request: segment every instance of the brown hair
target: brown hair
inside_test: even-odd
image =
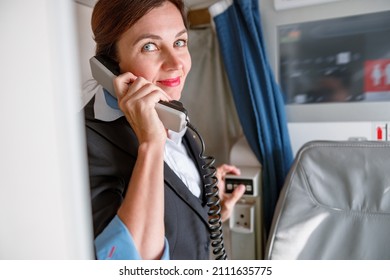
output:
[[[176,6],[182,15],[184,24],[187,28],[187,22],[185,8],[184,4],[182,0],[99,0],[96,4],[93,11],[91,21],[91,25],[96,45],[96,55],[106,55],[117,61],[116,44],[122,34],[135,24],[138,20],[151,10],[162,5],[166,2],[171,2]]]

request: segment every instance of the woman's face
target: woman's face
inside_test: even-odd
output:
[[[161,88],[174,100],[179,100],[181,95],[185,80],[191,67],[191,59],[187,45],[188,35],[180,12],[171,2],[166,2],[161,6],[154,9],[145,15],[123,34],[117,43],[119,65],[122,72],[130,72],[139,77],[143,77]]]

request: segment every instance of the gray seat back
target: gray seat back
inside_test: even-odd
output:
[[[347,141],[343,142],[325,141],[313,141],[304,145],[298,153],[281,192],[276,209],[265,252],[265,259],[390,259],[390,143],[386,142],[361,141]]]

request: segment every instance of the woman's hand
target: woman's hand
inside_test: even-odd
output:
[[[114,86],[118,100],[118,104],[135,133],[139,142],[137,158],[124,199],[118,210],[118,216],[128,229],[132,236],[138,251],[142,258],[147,259],[160,259],[164,248],[165,227],[164,222],[164,148],[166,137],[166,131],[155,110],[155,104],[161,100],[169,101],[168,96],[164,93],[162,89],[143,78],[134,76],[131,72],[127,72],[114,79]],[[148,206],[153,204],[153,208]]]
[[[217,168],[216,175],[218,179],[219,196],[221,200],[221,204],[222,210],[221,209],[222,222],[223,222],[230,218],[234,206],[240,198],[241,198],[245,191],[245,186],[243,185],[238,186],[232,193],[226,193],[225,182],[225,178],[226,174],[240,175],[240,171],[236,166],[224,164]]]
[[[139,142],[141,143],[150,141],[165,140],[166,136],[166,131],[155,109],[155,106],[160,100],[165,101],[169,101],[168,95],[159,87],[141,77],[137,77],[131,73],[127,72],[118,76],[114,81],[114,86],[118,100],[118,104],[137,136]]]

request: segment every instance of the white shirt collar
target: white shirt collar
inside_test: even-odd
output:
[[[187,128],[186,126],[182,131],[178,132],[173,131],[169,130],[168,131],[168,139],[172,141],[177,145],[181,144],[182,142],[182,138],[186,132]]]
[[[124,115],[122,111],[116,106],[116,108],[113,107],[115,106],[110,106],[107,99],[111,97],[112,99],[114,99],[114,97],[112,97],[108,93],[104,91],[102,86],[99,86],[99,87],[95,95],[94,112],[95,118],[99,120],[106,121],[106,122],[113,121],[123,116]]]
[[[89,102],[91,98],[95,96],[94,109],[94,115],[96,119],[107,122],[113,121],[123,116],[123,112],[119,108],[117,104],[116,99],[104,91],[103,87],[94,79],[88,79],[83,85],[82,98],[82,102],[83,106]],[[105,100],[110,97],[110,100]]]

